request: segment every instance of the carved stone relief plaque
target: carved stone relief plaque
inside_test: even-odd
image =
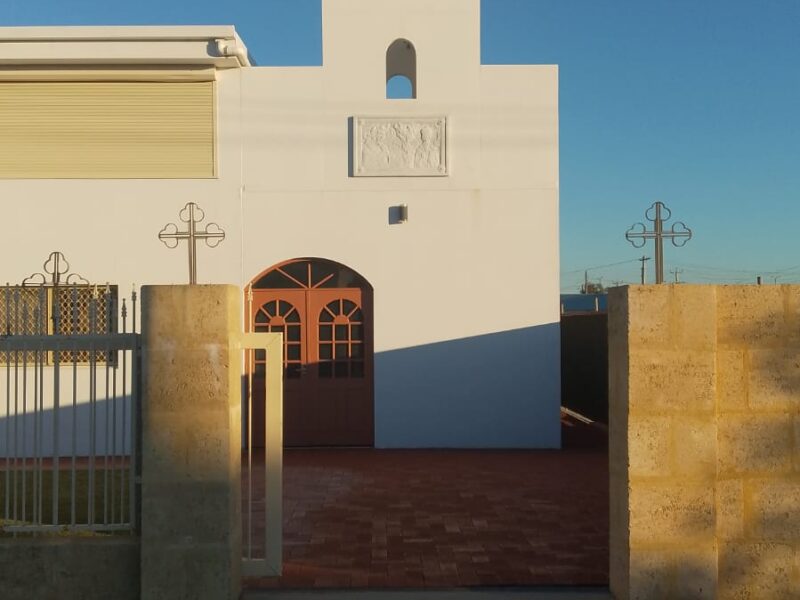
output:
[[[353,161],[353,176],[448,176],[446,157],[447,122],[445,117],[403,117],[371,118],[353,117]]]

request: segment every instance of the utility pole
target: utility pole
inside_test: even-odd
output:
[[[588,270],[584,270],[584,283],[583,292],[584,294],[588,294],[588,282],[589,284],[588,277]]]
[[[641,285],[645,285],[646,281],[646,277],[645,264],[646,261],[650,260],[650,257],[642,256],[642,257],[638,259],[641,263]]]
[[[674,283],[680,283],[679,278],[679,274],[684,271],[681,269],[675,268],[677,269],[671,270],[670,269],[670,273],[674,274]]]

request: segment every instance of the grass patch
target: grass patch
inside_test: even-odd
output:
[[[94,524],[117,523],[122,520],[130,522],[129,511],[130,475],[127,471],[98,469],[94,470],[93,484],[90,485],[89,469],[76,469],[73,481],[71,470],[61,470],[58,474],[58,490],[57,525],[64,526],[62,530],[51,532],[55,535],[105,535],[89,531],[69,530],[73,512],[72,500],[74,491],[75,504],[75,524],[84,525],[89,522],[89,507],[90,487],[93,487],[94,507]],[[54,524],[53,513],[53,472],[45,469],[39,480],[38,473],[21,472],[18,468],[17,472],[0,470],[0,538],[14,535],[5,528],[10,525],[33,524],[41,505],[41,518],[35,520],[46,525]],[[8,518],[5,519],[6,498],[9,506]]]

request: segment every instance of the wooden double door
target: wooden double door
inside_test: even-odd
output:
[[[358,277],[336,277],[337,272],[347,268],[328,261],[305,259],[276,267],[254,283],[249,303],[250,331],[284,333],[284,443],[288,446],[372,446],[374,439],[372,317],[371,289]],[[256,351],[253,362],[254,398],[261,398],[265,356]],[[263,406],[256,402],[253,408],[254,422],[263,422]],[[254,429],[254,445],[264,445]],[[283,285],[287,287],[256,287],[262,285]],[[336,287],[343,282],[351,287]]]

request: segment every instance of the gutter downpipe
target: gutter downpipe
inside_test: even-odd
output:
[[[217,50],[221,56],[228,57],[236,57],[241,67],[248,66],[249,63],[246,48],[241,45],[235,40],[221,39],[217,39],[216,44]]]

